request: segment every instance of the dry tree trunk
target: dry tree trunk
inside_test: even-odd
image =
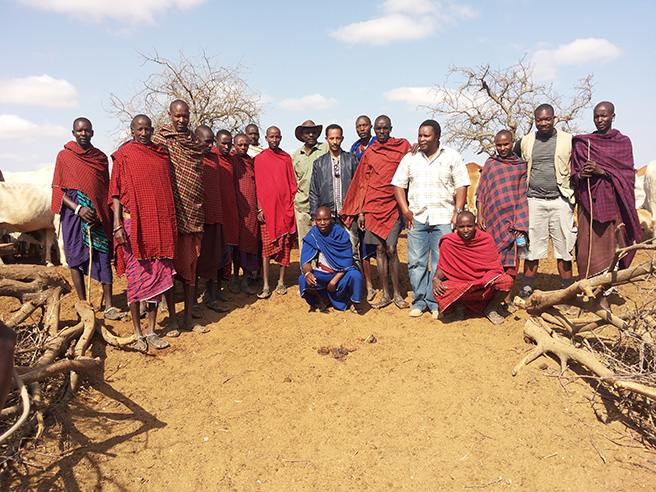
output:
[[[15,253],[16,249],[14,244],[12,243],[1,243],[0,246],[0,256],[11,254]]]
[[[616,272],[610,272],[576,282],[567,288],[549,292],[536,291],[525,301],[518,301],[520,306],[525,308],[528,312],[539,312],[557,304],[567,303],[573,304],[572,299],[580,294],[584,294],[584,303],[595,297],[595,291],[607,288],[614,285],[618,285],[626,283],[638,277],[653,273],[655,268],[652,260],[639,265]]]
[[[540,356],[551,352],[559,358],[561,367],[561,374],[566,371],[568,361],[573,360],[584,366],[605,382],[609,383],[617,388],[637,393],[656,401],[656,388],[629,381],[625,381],[615,374],[588,351],[574,347],[568,339],[560,337],[553,331],[546,329],[533,319],[528,319],[523,330],[526,336],[536,342],[536,347],[519,362],[512,371],[513,376],[517,375],[522,368]]]
[[[81,318],[84,328],[83,332],[76,344],[73,353],[76,361],[83,357],[91,341],[91,339],[95,331],[96,320],[94,311],[87,301],[79,301],[74,305]],[[75,392],[79,386],[79,379],[78,374],[73,370],[70,375],[70,391]]]
[[[7,296],[14,297],[24,302],[24,296],[36,295],[53,287],[60,286],[65,294],[71,291],[71,287],[67,280],[58,272],[43,266],[29,265],[9,265],[0,268],[0,296]]]

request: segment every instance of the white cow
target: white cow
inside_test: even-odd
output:
[[[654,160],[649,163],[644,172],[644,196],[645,194],[644,202],[638,210],[641,221],[641,226],[644,219],[647,215],[646,213],[640,213],[641,208],[647,211],[651,214],[651,225],[656,224],[656,160]],[[636,177],[636,182],[638,181],[638,177]],[[637,201],[637,206],[640,206]],[[640,173],[642,169],[637,172]],[[651,229],[653,233],[653,226]]]
[[[6,182],[15,183],[25,183],[39,186],[47,193],[51,195],[51,187],[53,179],[55,166],[51,166],[33,171],[25,172],[5,172],[4,175]],[[58,239],[57,243],[58,247],[60,262],[63,266],[67,266],[65,257],[63,239],[60,229],[60,218],[59,214],[54,214],[52,226],[45,229],[54,229],[55,234]],[[46,250],[52,246],[52,240],[49,231],[45,230],[45,243],[40,244]],[[46,263],[50,265],[50,252],[46,251]],[[50,210],[50,204],[47,209]],[[29,243],[29,239],[25,238]]]
[[[52,266],[51,250],[55,242],[55,215],[50,211],[51,203],[51,188],[40,185],[17,182],[0,182],[0,227],[13,232],[25,233],[45,229],[45,259],[47,265]]]

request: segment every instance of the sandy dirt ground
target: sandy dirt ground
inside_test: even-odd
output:
[[[571,371],[562,379],[557,361],[543,356],[513,378],[510,371],[531,347],[523,341],[523,327],[527,314],[521,311],[496,327],[481,317],[454,323],[433,320],[428,314],[416,320],[392,305],[380,311],[368,309],[363,316],[343,312],[311,313],[297,292],[298,254],[295,250],[287,277],[289,294],[264,300],[242,294],[233,295],[232,311],[221,315],[204,309],[204,320],[212,330],[209,334],[183,333],[168,349],[147,355],[110,348],[96,340],[92,354],[104,361],[103,371],[90,376],[68,408],[59,408],[49,419],[45,439],[34,449],[25,449],[23,457],[37,466],[13,466],[1,476],[1,490],[74,491],[304,491],[460,490],[469,489],[548,491],[616,491],[655,490],[655,449],[643,447],[620,413],[607,403],[608,423],[598,421],[591,403],[595,390]],[[546,262],[535,287],[545,289],[559,286],[554,261]],[[76,322],[73,293],[63,300],[62,323]],[[323,346],[353,350],[343,361],[317,352]],[[117,279],[114,292],[117,305],[125,310],[125,279]],[[132,331],[129,321],[107,322],[116,333],[127,337]],[[404,235],[400,244],[404,288],[409,292]],[[6,318],[19,303],[0,298],[0,314]],[[100,302],[100,287],[94,287],[94,302]],[[159,327],[165,327],[166,314],[159,314]]]

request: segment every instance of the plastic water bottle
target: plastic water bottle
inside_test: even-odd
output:
[[[516,243],[519,259],[526,259],[528,256],[528,248],[526,238],[524,235],[520,235],[516,237]]]

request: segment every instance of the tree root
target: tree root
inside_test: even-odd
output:
[[[544,292],[537,290],[526,300],[515,300],[516,304],[530,312],[534,313],[543,311],[548,308],[557,304],[576,304],[571,300],[580,294],[584,295],[583,302],[587,302],[591,299],[595,297],[595,290],[604,289],[614,285],[620,285],[631,281],[636,278],[653,273],[655,269],[654,263],[651,260],[640,265],[616,272],[610,272],[576,282],[567,288],[548,292]]]
[[[605,382],[610,384],[619,389],[630,391],[644,396],[656,401],[656,388],[633,382],[622,380],[602,363],[590,352],[574,347],[569,340],[560,337],[552,331],[550,332],[533,319],[528,319],[525,324],[524,331],[526,337],[536,342],[536,347],[519,362],[512,371],[513,376],[517,375],[522,368],[540,356],[551,352],[559,358],[561,367],[561,375],[566,371],[568,361],[573,360],[584,366]]]

